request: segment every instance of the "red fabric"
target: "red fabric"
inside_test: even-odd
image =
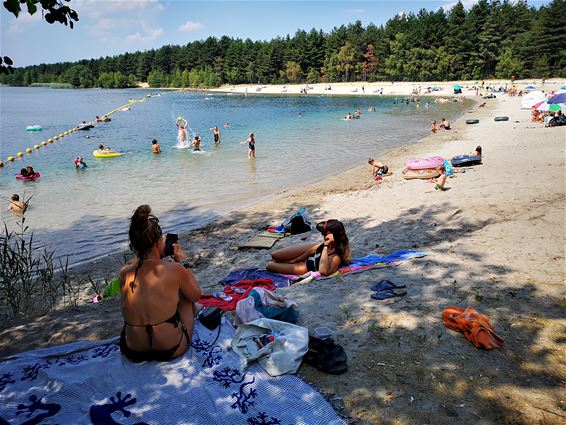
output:
[[[487,316],[484,315],[469,307],[465,309],[459,307],[449,306],[443,312],[443,321],[445,326],[453,330],[463,332],[465,337],[477,348],[483,348],[488,350],[494,348],[501,349],[505,343],[499,336],[495,334]]]
[[[215,297],[211,294],[202,294],[199,302],[205,306],[214,306],[226,311],[235,310],[237,303],[242,299],[247,298],[252,289],[256,287],[264,288],[272,291],[276,291],[276,287],[272,285],[272,279],[259,279],[255,280],[242,280],[233,285],[226,286],[224,289],[225,294],[233,297],[232,301],[224,301]],[[243,288],[247,291],[245,293],[241,294],[234,292],[233,287]]]

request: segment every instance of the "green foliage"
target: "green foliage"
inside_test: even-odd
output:
[[[0,75],[0,84],[27,86],[36,83],[69,83],[76,87],[100,86],[109,88],[135,86],[139,80],[153,87],[211,87],[223,84],[233,84],[301,82],[373,81],[387,79],[392,81],[481,79],[496,76],[539,77],[562,76],[566,75],[566,0],[554,0],[538,9],[529,6],[525,0],[479,0],[467,11],[460,1],[448,11],[441,9],[395,16],[382,26],[371,24],[364,27],[360,21],[334,28],[328,33],[313,28],[309,31],[299,30],[294,34],[263,41],[226,37],[211,37],[181,46],[168,45],[157,49],[71,63],[44,64],[16,69],[9,75]],[[7,0],[11,4],[37,4],[39,0]],[[41,6],[52,4],[56,0],[41,0]]]

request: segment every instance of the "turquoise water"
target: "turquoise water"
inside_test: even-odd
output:
[[[126,246],[128,218],[137,206],[144,203],[151,205],[166,231],[182,232],[269,195],[339,173],[366,161],[368,156],[378,157],[386,150],[412,143],[427,133],[432,120],[445,116],[451,121],[462,112],[466,104],[431,104],[429,108],[394,104],[393,97],[327,97],[317,96],[295,97],[225,95],[204,93],[183,93],[162,91],[161,95],[133,105],[131,111],[114,113],[111,122],[102,124],[89,131],[74,133],[0,169],[1,215],[10,228],[15,225],[15,218],[6,212],[8,197],[13,193],[33,197],[26,222],[41,242],[63,254],[69,254],[71,262],[82,261],[122,249]],[[67,90],[0,87],[0,156],[3,160],[71,128],[83,120],[89,121],[126,103],[132,98],[139,99],[150,91],[140,90]],[[200,155],[177,147],[175,121],[178,116],[188,118],[191,129],[203,137]],[[122,158],[94,159],[92,153],[101,143],[123,153]],[[31,165],[42,177],[36,182],[16,181],[15,176],[21,167]],[[247,159],[247,146],[241,144],[250,130],[256,134],[257,159]],[[360,120],[343,121],[344,115],[359,106],[364,112]],[[76,172],[72,162],[76,156],[83,156],[89,167],[83,171]],[[222,131],[222,143],[215,147],[210,127],[217,125]],[[163,151],[159,156],[151,153],[151,140],[156,137]],[[37,124],[43,127],[43,132],[25,132],[26,126]],[[366,112],[369,106],[376,106],[377,112]],[[224,122],[230,122],[231,128],[222,128]]]

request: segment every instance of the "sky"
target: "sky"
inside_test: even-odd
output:
[[[220,37],[224,35],[255,40],[268,40],[277,36],[293,35],[298,28],[308,30],[314,28],[329,31],[334,27],[360,20],[365,25],[372,23],[379,25],[401,12],[417,12],[421,9],[435,10],[441,7],[449,8],[457,1],[451,0],[399,0],[343,1],[322,0],[306,1],[293,0],[279,1],[265,0],[261,1],[107,0],[71,0],[69,6],[77,11],[80,20],[73,29],[57,23],[51,25],[42,20],[41,11],[29,16],[25,8],[17,19],[3,7],[0,7],[0,54],[10,56],[17,67],[43,63],[50,63],[108,56],[160,47],[169,44],[179,45],[213,36]],[[537,7],[551,0],[528,0],[529,4]],[[465,6],[470,7],[476,0],[462,0]]]

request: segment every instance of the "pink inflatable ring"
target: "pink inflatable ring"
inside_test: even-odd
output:
[[[19,172],[16,176],[16,179],[19,180],[29,181],[38,179],[40,177],[40,173],[39,172],[35,172],[33,176],[22,176]]]
[[[444,159],[439,156],[433,156],[431,157],[412,159],[406,162],[406,168],[411,170],[434,169],[440,165],[444,164]]]

